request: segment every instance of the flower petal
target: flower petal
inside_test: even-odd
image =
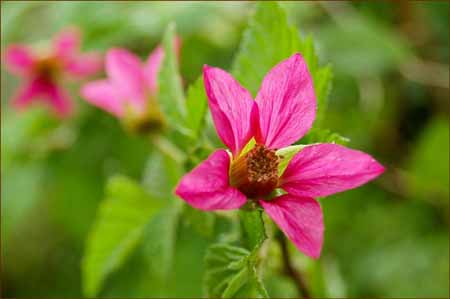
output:
[[[51,82],[41,79],[43,78],[38,78],[31,81],[26,85],[19,89],[18,93],[14,98],[12,104],[17,109],[22,110],[30,105],[32,101],[38,98],[44,100],[51,106],[59,118],[64,118],[70,115],[73,109],[71,100],[68,94],[64,90],[60,88],[55,84]]]
[[[142,110],[145,109],[146,100],[145,97],[145,81],[141,63],[138,57],[126,50],[116,48],[108,51],[106,58],[106,71],[110,79],[110,81],[114,86],[121,97],[125,99],[138,110]]]
[[[124,110],[124,104],[119,96],[118,98],[113,85],[111,85],[108,81],[104,80],[98,80],[84,85],[81,91],[82,96],[90,103],[114,115],[119,118],[123,116]]]
[[[4,61],[7,68],[10,72],[23,75],[31,72],[35,63],[35,58],[32,52],[26,46],[18,45],[9,45],[5,51]]]
[[[239,191],[229,185],[229,170],[230,158],[228,153],[224,150],[217,150],[189,173],[182,178],[176,189],[176,194],[192,206],[202,210],[223,210],[236,209],[242,206],[246,201],[246,197]]]
[[[321,208],[318,202],[312,198],[302,197],[296,197],[287,193],[270,201],[259,200],[260,203],[267,213],[279,227],[295,245],[300,251],[313,258],[319,258],[323,242],[323,236],[324,228],[322,212]]]
[[[158,73],[160,69],[164,56],[164,52],[162,47],[158,45],[152,52],[149,56],[147,61],[144,67],[144,70],[148,87],[154,93],[157,89],[157,81]]]
[[[254,102],[249,92],[244,88],[229,74],[223,70],[205,65],[203,69],[203,75],[205,87],[209,105],[216,129],[219,136],[225,145],[231,149],[233,156],[237,156],[242,148],[246,145],[253,135],[252,112],[254,106]]]
[[[19,110],[22,110],[30,105],[33,100],[37,97],[43,93],[44,87],[41,83],[40,80],[33,80],[29,82],[20,87],[16,93],[13,97],[12,102],[13,107]]]
[[[53,42],[53,48],[56,56],[64,60],[70,59],[77,54],[80,46],[81,38],[81,34],[78,29],[74,27],[70,27],[65,29],[59,33],[58,33]]]
[[[281,187],[288,192],[297,196],[318,197],[326,196],[332,194],[357,187],[373,179],[381,174],[384,170],[383,166],[369,155],[356,150],[352,150],[340,145],[334,144],[318,144],[305,147],[293,157],[288,166],[281,179]]]
[[[144,67],[144,71],[148,86],[151,92],[155,93],[157,91],[158,79],[158,73],[161,67],[162,62],[164,57],[164,50],[159,44],[152,52],[149,56],[147,61]],[[174,39],[174,46],[177,57],[180,58],[181,39],[177,35]]]
[[[58,117],[63,118],[70,116],[73,110],[72,102],[70,96],[66,92],[66,91],[54,84],[49,84],[46,88],[46,95],[47,93],[49,103],[54,110]]]
[[[97,53],[88,53],[86,54],[78,55],[66,63],[65,70],[72,75],[78,77],[84,77],[92,75],[96,73],[101,70],[103,64],[101,56]]]
[[[257,95],[256,100],[259,110],[259,129],[256,135],[256,140],[260,143],[264,144],[270,148],[276,149],[288,146],[300,139],[311,127],[315,118],[316,106],[316,99],[314,91],[312,78],[308,70],[306,63],[300,54],[294,54],[294,55],[278,64],[265,76],[260,89]]]

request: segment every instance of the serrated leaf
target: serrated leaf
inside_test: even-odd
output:
[[[159,88],[158,99],[165,117],[167,117],[170,126],[177,128],[182,124],[186,113],[186,109],[182,85],[181,77],[179,73],[178,62],[174,44],[175,36],[175,24],[169,24],[164,35],[162,43],[164,51],[164,57],[161,68],[158,75],[158,84]]]
[[[165,209],[153,217],[148,225],[146,226],[142,243],[142,248],[144,253],[144,257],[147,262],[149,270],[152,275],[153,279],[158,280],[160,285],[164,286],[167,282],[173,262],[174,251],[176,240],[177,227],[180,217],[180,206],[175,204],[170,207],[172,208]]]
[[[207,97],[205,91],[202,77],[199,77],[193,84],[189,86],[187,94],[186,104],[187,106],[186,127],[190,130],[191,136],[194,140],[198,137],[200,129],[204,121],[207,110]]]
[[[256,270],[256,262],[255,255],[246,249],[226,244],[213,244],[208,250],[205,259],[206,264],[205,281],[205,288],[208,297],[227,298],[247,297],[258,298],[264,298],[268,297],[264,287],[257,275]]]
[[[137,245],[141,239],[145,226],[153,216],[164,207],[164,203],[153,198],[146,194],[138,184],[126,177],[118,176],[111,179],[108,183],[106,189],[106,199],[100,205],[98,215],[87,241],[84,258],[82,263],[83,283],[84,294],[91,297],[95,296],[100,290],[104,281],[108,275],[122,265],[125,260]]]
[[[311,37],[301,39],[297,29],[289,24],[284,10],[277,2],[258,2],[256,11],[250,20],[247,28],[244,33],[240,48],[232,67],[232,73],[244,87],[245,87],[254,95],[256,94],[264,77],[271,68],[281,61],[298,52],[304,57],[314,82],[314,87],[318,106],[315,126],[319,126],[326,107],[326,101],[331,81],[331,67],[318,67],[318,58],[315,51]]]

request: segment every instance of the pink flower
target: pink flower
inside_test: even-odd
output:
[[[219,136],[231,152],[221,149],[214,152],[203,162],[182,178],[175,193],[192,206],[204,210],[222,210],[237,209],[246,203],[249,198],[260,205],[300,251],[313,258],[319,258],[322,247],[324,226],[321,207],[314,198],[325,196],[360,186],[381,174],[385,169],[369,155],[337,144],[314,144],[306,146],[293,156],[284,172],[280,173],[279,165],[282,158],[277,150],[288,146],[300,139],[311,127],[315,117],[316,103],[312,80],[305,62],[300,54],[295,54],[277,65],[267,74],[255,99],[229,74],[221,69],[204,66],[204,82],[214,123]],[[249,150],[242,151],[253,137],[257,144]],[[286,194],[272,198],[275,189],[283,189]]]
[[[86,84],[82,89],[82,95],[90,103],[110,113],[120,119],[129,117],[128,118],[144,129],[149,126],[156,125],[159,116],[156,99],[158,91],[157,77],[164,57],[163,47],[157,46],[149,56],[146,62],[142,64],[137,56],[124,49],[116,48],[110,49],[106,56],[106,71],[108,78],[103,80],[96,81]],[[180,42],[177,37],[175,44],[177,51],[179,51]]]
[[[100,70],[102,66],[101,57],[95,53],[80,54],[79,50],[81,37],[79,31],[73,28],[60,32],[53,41],[51,49],[46,53],[40,53],[24,45],[17,44],[11,45],[6,49],[4,59],[7,68],[10,72],[22,77],[24,82],[12,100],[13,106],[19,109],[23,109],[28,106],[36,99],[41,99],[53,108],[55,113],[60,117],[67,117],[73,110],[71,101],[69,96],[62,87],[62,80],[65,76],[80,79],[93,74]]]

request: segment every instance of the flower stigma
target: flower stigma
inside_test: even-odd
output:
[[[276,150],[272,150],[261,144],[256,144],[253,148],[246,153],[240,156],[234,161],[232,162],[230,170],[230,184],[235,187],[249,198],[263,197],[269,195],[278,186],[278,167],[280,159],[276,154]]]

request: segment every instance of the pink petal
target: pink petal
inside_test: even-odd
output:
[[[340,145],[334,144],[318,144],[305,147],[292,158],[281,179],[281,187],[288,192],[297,196],[318,197],[326,196],[332,194],[357,187],[379,176],[384,170],[383,166],[369,155],[356,150],[352,150]]]
[[[138,111],[145,109],[146,100],[145,97],[145,79],[141,63],[138,57],[124,49],[112,49],[108,51],[106,58],[106,71],[109,77],[110,81],[114,86],[121,97],[127,99],[131,105],[133,105]]]
[[[31,72],[35,63],[35,58],[31,51],[25,46],[19,45],[9,45],[5,51],[4,62],[9,71],[16,74],[26,74]]]
[[[64,60],[69,59],[77,54],[80,46],[81,38],[81,34],[78,29],[74,27],[70,27],[65,29],[58,34],[55,38],[53,42],[54,54],[58,57]]]
[[[279,227],[295,245],[302,252],[311,257],[316,259],[320,257],[321,250],[323,242],[323,236],[324,228],[322,211],[318,202],[312,198],[302,197],[296,197],[287,193],[270,201],[259,200],[260,203],[267,213]]]
[[[58,117],[63,118],[70,116],[73,110],[72,102],[70,96],[66,92],[66,91],[56,85],[50,84],[47,87],[46,91],[48,98],[49,104],[51,105]]]
[[[65,70],[69,73],[74,76],[80,77],[84,77],[92,75],[96,73],[102,69],[103,63],[101,56],[97,53],[88,53],[86,54],[78,55],[66,63]]]
[[[41,95],[44,90],[45,87],[42,85],[40,80],[32,80],[32,81],[25,84],[19,88],[17,92],[13,97],[12,103],[13,107],[14,107],[19,110],[22,110],[30,105],[33,100],[40,95]]]
[[[90,103],[114,115],[119,118],[123,116],[124,110],[124,103],[115,91],[114,86],[105,80],[100,80],[85,84],[81,90],[82,96]]]
[[[148,86],[151,92],[155,93],[157,91],[157,87],[158,73],[161,67],[164,56],[164,52],[162,47],[158,45],[152,52],[149,56],[147,61],[144,67],[144,71]],[[179,60],[180,55],[181,40],[177,35],[174,40],[174,45],[176,54]]]
[[[233,156],[237,156],[242,148],[246,145],[253,135],[252,112],[254,106],[254,102],[249,92],[244,88],[229,74],[223,70],[205,65],[203,69],[203,75],[205,87],[209,105],[214,123],[219,136],[225,145],[231,149]]]
[[[73,109],[71,100],[68,94],[62,89],[52,82],[47,81],[41,78],[36,78],[38,79],[34,79],[26,85],[19,89],[17,94],[13,100],[13,106],[18,109],[21,110],[29,106],[33,100],[38,99],[38,98],[44,100],[51,106],[58,117],[63,118],[68,117],[71,113]]]
[[[256,136],[257,141],[264,144],[270,148],[278,149],[290,145],[298,140],[310,129],[315,118],[316,106],[316,100],[314,91],[312,78],[308,70],[304,60],[300,54],[294,54],[294,55],[278,64],[266,75],[256,98],[259,110],[260,117],[259,122],[259,131]]]
[[[225,210],[236,209],[242,206],[246,201],[246,197],[239,191],[229,185],[229,170],[230,158],[228,153],[224,150],[217,150],[204,161],[182,178],[176,189],[176,194],[192,206],[198,209],[205,210]]]
[[[164,52],[161,46],[157,46],[153,51],[148,58],[146,65],[144,66],[144,70],[148,86],[151,91],[154,92],[157,90],[157,86],[158,74],[160,68],[164,57]]]

